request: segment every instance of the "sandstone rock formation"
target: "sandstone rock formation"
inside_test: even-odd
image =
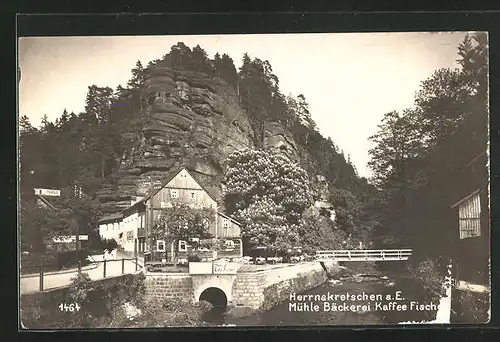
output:
[[[148,70],[149,77],[146,82],[146,95],[151,106],[147,114],[146,122],[142,130],[142,140],[122,159],[120,171],[115,176],[117,185],[102,188],[99,192],[99,197],[104,213],[114,213],[129,206],[154,186],[160,184],[166,172],[176,166],[183,165],[196,175],[204,185],[220,198],[223,173],[221,165],[228,155],[236,150],[254,147],[254,134],[249,121],[248,114],[241,108],[236,91],[223,80],[197,72],[179,71],[163,67],[156,67]],[[271,150],[288,156],[292,161],[299,162],[307,160],[290,133],[280,123],[267,123],[264,146]],[[315,177],[310,177],[317,184]]]
[[[266,124],[266,132],[264,142],[264,146],[270,150],[279,153],[286,155],[289,159],[296,162],[300,162],[301,159],[299,149],[297,145],[290,132],[285,129],[280,123],[273,122]]]

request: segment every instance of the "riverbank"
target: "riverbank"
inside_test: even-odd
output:
[[[351,325],[393,325],[405,321],[426,321],[434,319],[438,310],[438,303],[422,295],[422,290],[417,282],[406,274],[396,274],[380,270],[375,263],[352,263],[337,267],[338,271],[333,274],[322,284],[304,291],[289,292],[287,298],[282,298],[272,306],[263,310],[250,311],[242,309],[239,316],[235,316],[232,311],[215,313],[211,316],[203,316],[214,325],[249,326],[320,326]]]

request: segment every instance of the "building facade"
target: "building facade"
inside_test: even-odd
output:
[[[128,208],[117,214],[104,217],[99,221],[99,231],[102,238],[115,239],[121,248],[126,251],[141,254],[148,252],[159,253],[164,253],[165,259],[170,260],[177,258],[186,258],[193,250],[193,241],[175,241],[166,247],[164,239],[156,241],[153,237],[153,231],[155,223],[160,217],[163,212],[177,203],[187,204],[194,209],[208,208],[213,210],[214,214],[213,222],[208,226],[208,232],[214,239],[223,240],[223,248],[218,252],[219,256],[237,257],[242,256],[242,246],[240,225],[237,221],[218,211],[217,201],[186,168],[178,168],[168,173],[162,184],[151,189],[147,195],[139,199]],[[211,250],[205,251],[203,249],[196,254],[213,255]],[[193,236],[194,241],[199,237]]]

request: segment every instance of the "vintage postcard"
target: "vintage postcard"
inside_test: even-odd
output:
[[[488,32],[368,32],[360,33],[215,35],[18,37],[19,275],[20,328],[34,330],[109,328],[386,325],[409,324],[486,324],[490,318],[490,286]]]

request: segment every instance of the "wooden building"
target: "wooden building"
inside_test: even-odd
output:
[[[147,195],[141,198],[119,214],[112,216],[103,217],[100,221],[100,236],[107,238],[115,238],[120,246],[126,251],[142,254],[146,252],[164,253],[165,259],[170,260],[174,258],[187,258],[188,254],[192,252],[192,243],[188,241],[176,241],[169,246],[165,246],[165,241],[161,240],[157,241],[153,239],[152,229],[162,213],[172,207],[175,202],[186,204],[194,209],[211,208],[214,213],[214,218],[208,229],[209,234],[215,238],[224,241],[224,248],[218,252],[218,256],[237,257],[242,257],[242,245],[240,223],[218,211],[218,206],[215,197],[185,168],[177,168],[167,174],[162,184],[151,189]],[[204,255],[213,255],[211,250],[207,251],[197,251]],[[200,237],[192,236],[195,240]]]

